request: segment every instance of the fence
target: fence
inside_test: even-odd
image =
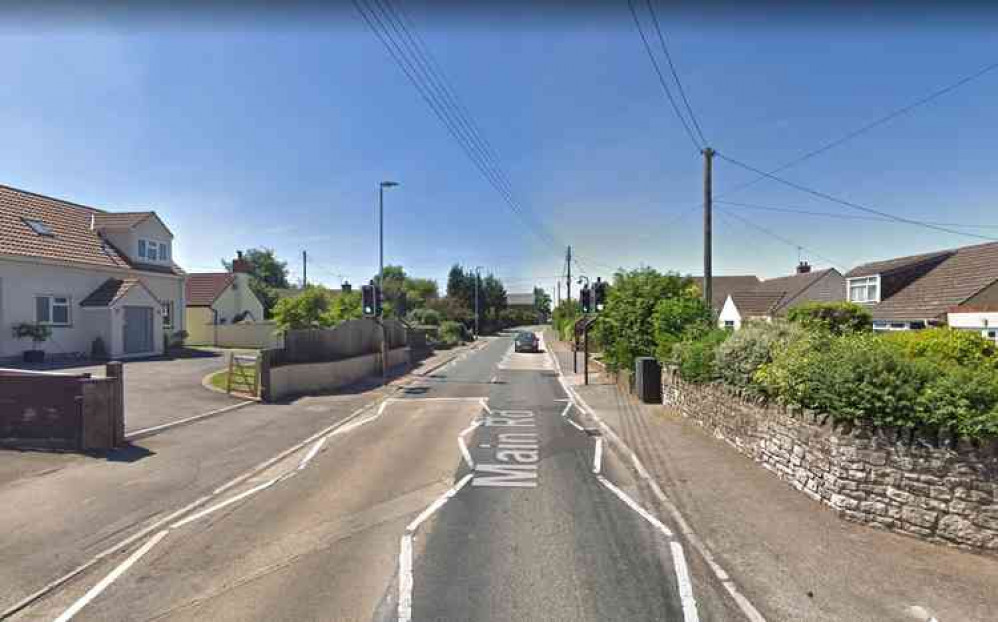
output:
[[[283,338],[277,329],[276,322],[251,322],[232,324],[192,324],[188,326],[189,334],[187,343],[191,345],[205,345],[228,348],[244,348],[249,349],[280,348],[283,344]]]
[[[123,388],[120,363],[110,363],[107,367],[107,378],[93,378],[88,374],[64,374],[15,370],[0,370],[0,445],[7,446],[79,450],[112,448],[123,442],[124,428]]]
[[[381,326],[372,320],[360,319],[342,322],[332,329],[309,329],[288,331],[285,335],[283,351],[271,361],[274,365],[334,361],[380,352],[382,335]],[[385,326],[389,349],[403,347],[407,344],[406,327],[400,322],[393,320],[385,320]]]

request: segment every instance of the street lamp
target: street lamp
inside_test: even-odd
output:
[[[384,248],[383,244],[384,232],[384,193],[385,189],[395,187],[399,185],[396,181],[382,181],[379,185],[379,285],[376,294],[376,301],[380,301],[378,312],[379,321],[381,325],[382,374],[383,384],[387,381],[387,359],[388,355],[387,338],[387,330],[384,323],[384,300],[383,296],[384,286]]]

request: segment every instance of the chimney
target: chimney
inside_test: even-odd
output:
[[[341,292],[347,294],[352,292],[352,286],[348,281],[344,281],[341,286]]]
[[[796,274],[806,274],[811,272],[811,267],[809,263],[805,261],[801,261],[798,265],[796,269]]]
[[[248,261],[244,259],[242,251],[237,251],[237,258],[232,263],[232,273],[252,274],[252,264]]]

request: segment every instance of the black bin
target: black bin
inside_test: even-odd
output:
[[[661,366],[655,358],[651,357],[638,357],[635,362],[635,378],[634,382],[635,392],[639,399],[645,403],[661,403],[662,399],[661,386]]]

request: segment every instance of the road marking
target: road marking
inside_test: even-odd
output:
[[[593,473],[600,474],[602,457],[603,441],[604,440],[600,437],[595,438],[594,461]]]
[[[297,468],[298,471],[305,469],[310,461],[315,457],[318,452],[326,442],[328,436],[324,436],[317,441],[303,458]]]
[[[562,418],[566,418],[571,409],[573,405],[570,400],[568,402],[560,415]]]
[[[204,509],[175,523],[170,526],[171,529],[176,529],[226,507],[256,493],[266,489],[290,475],[286,474],[268,481],[253,488],[247,490],[219,503]]]
[[[60,615],[54,622],[66,622],[71,619],[82,609],[99,595],[167,535],[169,530],[164,529],[158,532],[111,572],[95,585],[82,597]]]
[[[633,510],[670,539],[674,537],[673,532],[658,519],[641,506],[628,495],[611,482],[601,475],[597,475],[597,480],[612,492]]]
[[[125,434],[125,440],[129,441],[141,438],[182,425],[218,415],[244,407],[258,402],[254,400],[248,400],[243,402],[238,403],[204,413],[188,417],[158,425],[133,431]]]
[[[585,429],[579,424],[572,419],[570,418],[566,418],[569,424],[570,424],[580,431],[585,432]]]
[[[489,415],[493,414],[493,412],[489,406],[488,403],[488,399],[486,398],[480,398],[480,403],[483,408]]]
[[[703,558],[739,608],[750,622],[767,622],[765,618],[739,590],[731,577],[716,561],[712,553],[689,526],[678,509],[666,496],[657,483],[650,475],[638,458],[635,452],[601,419],[596,411],[573,389],[568,385],[557,357],[548,351],[557,371],[559,381],[574,405],[585,411],[596,420],[606,436],[619,447],[630,455],[636,470],[649,486],[658,500],[674,519],[679,527],[680,531],[690,544]]]
[[[677,581],[681,600],[684,619],[685,622],[699,622],[695,599],[687,565],[682,545],[674,539],[670,544]]]
[[[475,469],[475,464],[471,456],[465,441],[464,437],[480,425],[480,420],[476,417],[469,426],[458,435],[458,443],[461,453],[469,468]]]
[[[450,499],[458,493],[472,478],[472,474],[467,474],[454,486],[439,497],[408,525],[400,543],[399,566],[399,585],[398,622],[410,622],[412,618],[412,595],[414,578],[413,577],[412,544],[414,535],[419,526]]]

